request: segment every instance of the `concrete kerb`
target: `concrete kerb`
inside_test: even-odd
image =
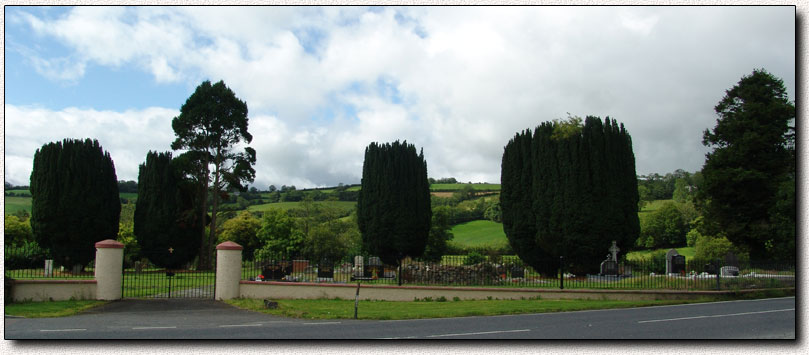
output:
[[[441,297],[452,299],[456,297],[463,300],[475,300],[494,299],[509,300],[538,298],[545,299],[641,300],[689,300],[705,298],[714,298],[766,291],[766,290],[710,291],[641,290],[587,290],[521,289],[466,287],[412,286],[373,285],[360,285],[360,299],[367,300],[409,301],[430,297],[434,299]],[[318,283],[259,281],[240,281],[239,297],[257,299],[313,299],[330,298],[353,299],[357,284],[328,284]],[[780,290],[795,290],[792,288]]]

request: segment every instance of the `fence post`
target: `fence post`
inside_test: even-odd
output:
[[[564,257],[562,256],[560,256],[560,289],[564,289]]]
[[[96,300],[117,300],[122,298],[123,260],[123,254],[124,244],[111,239],[108,239],[95,243],[96,251],[95,265],[96,295]]]
[[[216,246],[216,272],[215,295],[215,300],[225,300],[239,297],[240,293],[240,288],[239,283],[241,278],[242,256],[243,247],[236,243],[230,241],[226,241]]]

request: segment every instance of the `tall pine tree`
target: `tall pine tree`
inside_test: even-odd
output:
[[[134,232],[143,255],[156,265],[169,268],[177,268],[191,261],[198,254],[201,241],[199,236],[202,232],[201,228],[199,208],[195,208],[193,184],[184,180],[170,152],[160,153],[151,151],[147,154],[146,162],[139,167],[138,186],[138,199],[134,215]]]
[[[422,255],[425,249],[431,225],[431,207],[426,164],[423,153],[417,154],[415,146],[406,142],[401,143],[397,142],[382,144],[372,143],[366,148],[363,167],[362,186],[357,202],[358,222],[365,251],[378,256],[385,264],[398,265],[405,256],[417,257]]]
[[[795,168],[794,131],[795,105],[789,101],[783,81],[761,68],[744,77],[728,91],[715,108],[718,118],[714,129],[704,131],[703,144],[715,149],[706,155],[706,161],[702,171],[705,186],[699,191],[701,202],[706,206],[707,218],[714,225],[712,233],[724,232],[733,244],[747,248],[752,258],[759,259],[775,257],[790,259],[795,258]]]
[[[95,252],[94,243],[107,239],[116,239],[118,232],[121,207],[114,164],[108,152],[104,151],[97,140],[84,140],[66,139],[60,142],[47,143],[35,152],[30,182],[30,189],[32,197],[31,225],[35,240],[44,248],[50,249],[55,262],[59,265],[76,268],[84,267],[94,258]]]
[[[567,268],[575,272],[589,272],[597,269],[613,240],[620,246],[630,246],[640,233],[637,215],[637,184],[631,138],[622,125],[608,118],[603,122],[598,117],[587,117],[582,125],[580,118],[573,117],[568,120],[543,123],[532,132],[528,130],[519,133],[505,146],[501,169],[501,202],[504,230],[511,245],[522,260],[541,272],[552,273],[557,269],[559,256],[566,256]]]

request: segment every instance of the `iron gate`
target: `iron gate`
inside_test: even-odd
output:
[[[156,266],[150,261],[163,257],[173,251],[141,251],[141,260],[124,264],[122,287],[122,298],[189,298],[214,299],[216,277],[215,276],[215,253],[212,262],[212,270],[196,270],[186,266],[169,268]]]

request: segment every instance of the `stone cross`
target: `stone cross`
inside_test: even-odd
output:
[[[170,254],[173,253],[174,249],[170,247],[168,250]]]
[[[612,259],[613,261],[617,261],[617,252],[621,250],[616,246],[616,241],[612,241],[612,245],[609,249],[609,250],[612,255]]]

